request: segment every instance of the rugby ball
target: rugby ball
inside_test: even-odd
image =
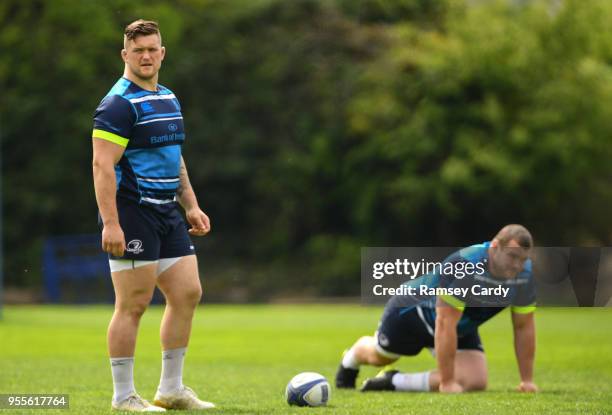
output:
[[[285,396],[288,404],[291,405],[316,407],[326,405],[330,398],[331,387],[325,377],[320,374],[312,372],[304,372],[297,375],[291,379],[286,388]]]

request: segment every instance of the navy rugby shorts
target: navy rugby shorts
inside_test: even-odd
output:
[[[122,198],[117,198],[117,208],[119,216],[119,221],[125,236],[126,250],[123,256],[117,257],[109,254],[109,259],[123,259],[152,261],[164,258],[175,258],[195,254],[195,250],[187,230],[187,226],[175,203],[166,207],[162,211],[155,208]]]
[[[419,314],[417,306],[410,309],[388,306],[385,311],[381,320],[376,334],[377,348],[381,354],[390,356],[395,355],[413,356],[418,354],[423,348],[434,349],[434,339],[433,328],[429,326]],[[477,350],[484,351],[478,331],[476,330],[458,338],[458,350]]]

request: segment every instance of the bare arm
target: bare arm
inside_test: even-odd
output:
[[[455,364],[455,358],[457,347],[457,334],[456,332],[457,324],[462,314],[462,311],[446,303],[439,298],[436,308],[435,349],[437,362],[440,375],[440,384],[439,388],[440,392],[453,393],[462,392],[462,388],[456,381],[454,372]]]
[[[125,149],[119,145],[102,139],[92,138],[93,152],[93,176],[94,186],[97,203],[104,226],[102,234],[102,247],[104,251],[110,253],[115,256],[122,256],[125,249],[125,242],[123,232],[120,226],[116,204],[116,177],[114,167],[118,162],[122,156]]]
[[[181,159],[180,170],[179,174],[180,182],[177,192],[177,199],[178,201],[185,211],[187,220],[192,227],[189,231],[190,234],[197,236],[202,236],[207,234],[211,230],[210,220],[206,214],[200,209],[196,196],[189,179],[185,162],[182,156]]]
[[[514,345],[521,381],[518,389],[523,392],[537,392],[537,387],[533,382],[533,373],[535,353],[535,330],[534,313],[521,314],[512,312],[512,318],[514,333]]]
[[[194,208],[198,208],[198,204],[197,199],[192,187],[189,179],[187,170],[186,165],[182,156],[181,155],[181,160],[179,176],[180,180],[179,188],[177,190],[177,198],[180,204],[186,212],[187,211]]]

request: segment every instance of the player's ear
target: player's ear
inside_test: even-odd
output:
[[[499,246],[499,240],[495,238],[495,239],[492,240],[490,246],[493,248],[498,248]]]
[[[125,48],[121,50],[121,56],[124,62],[126,62],[127,58],[127,51]]]
[[[164,59],[166,50],[164,46],[162,46],[161,49],[161,57],[162,61]]]

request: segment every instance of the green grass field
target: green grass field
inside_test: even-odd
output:
[[[612,309],[542,309],[537,311],[538,343],[536,380],[542,391],[534,396],[513,392],[519,380],[514,357],[509,313],[505,312],[483,326],[481,332],[489,363],[489,389],[485,392],[450,396],[420,393],[368,393],[332,390],[330,405],[324,408],[291,408],[284,402],[284,387],[292,376],[303,371],[318,371],[332,381],[342,351],[361,335],[374,332],[382,308],[351,306],[204,306],[199,308],[186,362],[185,383],[193,387],[202,397],[219,405],[211,414],[238,414],[441,414],[612,413]],[[105,330],[113,309],[107,306],[85,307],[11,306],[4,309],[4,320],[0,322],[0,393],[66,393],[70,395],[70,412],[78,414],[110,413],[111,381],[105,343]],[[160,371],[160,353],[158,329],[162,308],[154,307],[146,312],[141,325],[136,354],[135,378],[137,390],[146,398],[151,399],[158,382]],[[422,371],[436,364],[428,352],[422,352],[418,357],[401,359],[396,366],[405,371]],[[8,411],[4,413],[59,413],[54,410]],[[377,372],[376,368],[363,368],[360,380]]]

